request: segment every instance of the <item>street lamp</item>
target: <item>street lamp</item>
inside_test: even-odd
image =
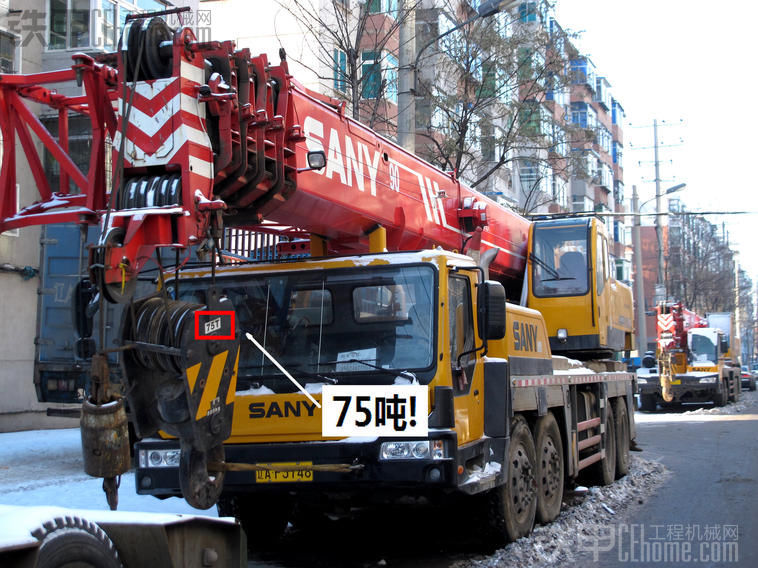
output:
[[[637,309],[638,350],[641,356],[647,345],[647,339],[645,313],[645,301],[642,262],[642,252],[640,232],[642,209],[649,202],[657,199],[659,204],[661,193],[639,205],[636,185],[633,185],[632,208],[635,214],[632,232],[636,274],[635,285]],[[656,220],[656,232],[658,244],[658,281],[661,282],[663,269],[663,254],[659,220],[661,211],[657,211]],[[681,183],[665,190],[664,195],[668,195],[680,191],[685,187],[687,183]]]
[[[398,81],[399,85],[398,100],[398,144],[410,152],[415,153],[415,116],[416,104],[415,95],[416,77],[419,61],[423,52],[444,37],[464,27],[480,18],[489,17],[507,9],[516,4],[520,0],[486,0],[481,3],[476,13],[465,21],[444,32],[427,43],[413,55],[415,48],[415,17],[406,16],[400,28],[400,51]]]

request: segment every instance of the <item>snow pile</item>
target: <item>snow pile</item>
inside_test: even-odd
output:
[[[702,407],[695,410],[688,411],[683,413],[685,415],[733,415],[741,413],[749,409],[752,411],[758,404],[758,391],[741,391],[740,400],[736,403],[730,403],[723,407]]]
[[[536,526],[531,535],[508,545],[489,556],[460,560],[452,564],[451,568],[538,567],[557,567],[573,564],[577,552],[581,552],[580,540],[589,538],[608,528],[609,524],[614,523],[621,512],[636,504],[641,504],[653,494],[669,474],[662,464],[631,455],[630,474],[606,487],[579,488],[565,495],[560,515],[555,521],[546,525]]]

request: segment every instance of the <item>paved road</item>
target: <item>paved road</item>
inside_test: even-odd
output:
[[[638,443],[644,448],[643,457],[662,461],[672,474],[655,496],[613,523],[599,539],[584,544],[597,548],[597,559],[590,553],[575,565],[620,567],[633,566],[758,566],[758,393],[742,393],[755,404],[737,415],[690,414],[679,412],[637,413]],[[487,559],[471,529],[470,511],[401,508],[353,514],[348,520],[323,520],[306,531],[292,531],[279,546],[251,558],[250,567],[320,568],[345,566],[446,567],[461,559]],[[98,481],[82,474],[78,430],[61,430],[57,431],[0,434],[0,503],[26,505],[53,505],[84,508],[107,508]],[[180,499],[160,500],[135,495],[132,474],[125,476],[121,492],[121,510],[196,513]],[[689,553],[689,562],[674,562],[677,553],[680,560]]]
[[[740,413],[732,415],[718,415],[687,413],[694,406],[681,411],[660,411],[650,414],[637,413],[638,442],[644,449],[643,456],[647,459],[660,460],[671,472],[671,476],[654,497],[609,528],[609,533],[589,544],[597,550],[577,563],[614,568],[633,566],[758,566],[758,406],[752,406]],[[743,392],[743,397],[752,402],[756,394]]]

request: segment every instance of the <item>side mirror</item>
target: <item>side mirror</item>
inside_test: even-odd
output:
[[[477,302],[479,334],[482,339],[487,340],[496,340],[504,338],[506,333],[506,297],[504,287],[500,283],[488,280],[479,285],[478,290]]]
[[[316,170],[316,171],[320,170],[324,168],[326,164],[326,156],[324,150],[320,150],[316,151],[309,151],[306,156],[308,167],[306,168],[299,168],[297,173]]]

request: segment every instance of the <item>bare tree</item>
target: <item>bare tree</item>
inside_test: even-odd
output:
[[[666,273],[667,289],[688,307],[699,313],[727,311],[732,312],[735,308],[735,272],[733,254],[717,227],[701,216],[693,215],[683,215],[681,223],[681,231],[673,235],[670,226]]]
[[[476,20],[440,39],[435,49],[424,53],[418,65],[422,79],[418,85],[419,94],[425,98],[422,111],[418,113],[425,142],[419,149],[427,159],[444,169],[454,171],[476,188],[485,190],[487,179],[507,165],[529,170],[528,178],[520,183],[522,209],[528,212],[554,200],[555,196],[549,192],[550,182],[544,171],[561,174],[567,179],[572,163],[570,148],[577,130],[564,116],[565,109],[555,95],[566,92],[567,83],[565,46],[568,35],[556,25],[521,25],[513,22],[511,14],[504,13],[492,18]],[[469,4],[458,0],[446,0],[441,10],[426,10],[421,20],[426,19],[429,37],[434,37],[467,20],[472,14]]]
[[[407,16],[407,11],[398,11],[395,3],[388,0],[277,0],[278,4],[292,16],[306,33],[304,40],[317,62],[316,67],[307,61],[297,61],[312,71],[320,80],[331,82],[333,98],[344,100],[353,117],[378,130],[393,136],[397,110],[395,105],[389,103],[397,95],[397,30]]]

